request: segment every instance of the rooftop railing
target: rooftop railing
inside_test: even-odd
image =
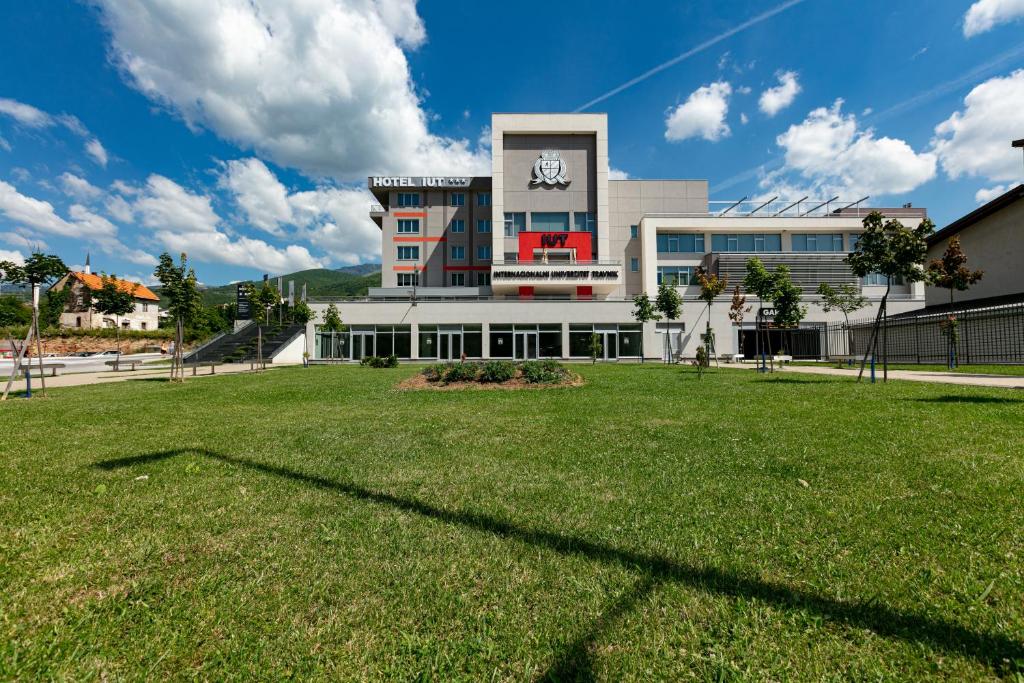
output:
[[[600,260],[584,259],[562,260],[552,258],[548,258],[546,261],[538,257],[528,260],[521,260],[517,257],[507,257],[492,261],[493,266],[511,265],[522,266],[542,266],[546,267],[577,266],[621,266],[623,261],[615,260]]]

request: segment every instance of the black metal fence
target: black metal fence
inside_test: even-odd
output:
[[[957,355],[959,364],[985,364],[1024,363],[1024,303],[1008,305],[957,310],[953,313],[957,322]],[[889,317],[884,334],[879,329],[878,358],[882,355],[883,346],[887,349],[889,363],[945,364],[948,359],[949,342],[944,330],[951,314],[947,312]],[[874,319],[851,321],[849,327],[842,323],[828,325],[825,335],[824,358],[839,359],[851,356],[862,357],[868,351]]]

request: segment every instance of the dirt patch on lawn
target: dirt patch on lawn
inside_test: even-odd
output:
[[[488,383],[469,381],[446,383],[428,381],[425,376],[419,373],[400,382],[397,386],[400,390],[426,390],[447,391],[470,390],[531,390],[582,386],[586,383],[579,375],[570,372],[568,376],[562,382],[548,383],[530,383],[525,381],[520,377],[501,383]]]

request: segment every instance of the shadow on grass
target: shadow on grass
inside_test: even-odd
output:
[[[858,629],[868,629],[881,636],[929,645],[945,652],[970,657],[1004,677],[1019,669],[1024,658],[1024,644],[999,633],[977,632],[952,621],[891,608],[874,601],[852,603],[783,584],[738,575],[723,570],[684,563],[666,557],[598,543],[587,538],[520,526],[493,516],[466,510],[450,510],[411,498],[402,497],[276,465],[247,460],[200,448],[168,450],[93,463],[93,467],[108,471],[166,460],[180,455],[197,454],[229,464],[410,513],[449,524],[458,525],[536,546],[567,556],[581,556],[602,563],[614,564],[638,571],[642,577],[636,586],[614,601],[587,631],[564,648],[540,680],[594,680],[592,649],[599,638],[649,594],[663,584],[678,583],[709,594],[756,600],[778,607],[811,613],[824,619]]]
[[[811,384],[816,385],[825,384],[840,383],[835,379],[831,379],[827,378],[823,379],[803,379],[799,378],[768,375],[764,379],[767,383],[794,384]]]
[[[964,403],[987,404],[1019,404],[1024,403],[1024,398],[1008,397],[980,396],[941,395],[936,397],[920,398],[907,399],[917,402],[934,403]]]

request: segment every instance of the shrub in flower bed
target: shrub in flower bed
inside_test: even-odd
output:
[[[547,384],[561,382],[568,378],[569,373],[567,369],[555,360],[547,359],[549,360],[531,361],[526,361],[520,364],[519,368],[523,378],[526,382],[534,384]]]
[[[363,357],[360,361],[360,365],[375,368],[393,368],[399,365],[397,356],[392,354],[384,357],[372,356]]]
[[[479,376],[479,381],[487,383],[497,383],[509,381],[515,378],[517,370],[515,364],[510,361],[487,361],[482,367]]]
[[[465,382],[476,381],[480,372],[480,365],[476,363],[469,363],[461,362],[459,363],[450,363],[445,366],[443,377],[444,383]]]

